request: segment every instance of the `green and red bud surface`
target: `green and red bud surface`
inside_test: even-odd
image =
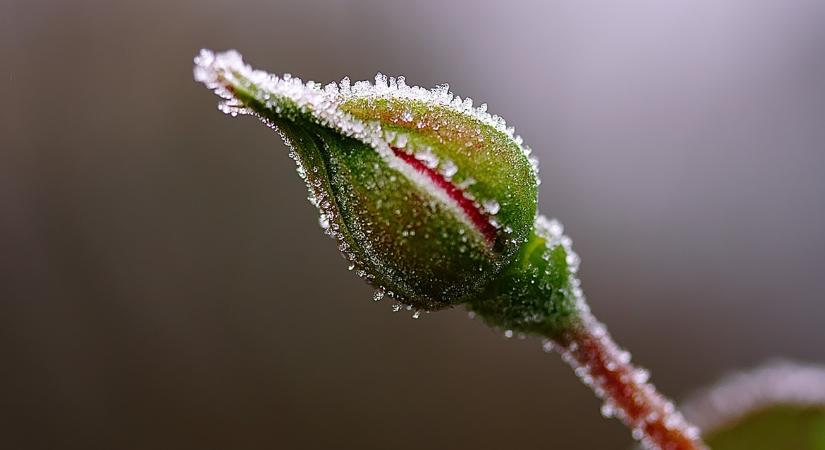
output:
[[[471,100],[454,97],[444,85],[431,90],[407,86],[402,78],[376,77],[375,84],[365,82],[322,85],[286,76],[279,78],[247,67],[236,52],[215,55],[205,51],[196,58],[196,77],[226,100],[220,108],[229,114],[252,114],[278,130],[290,148],[310,191],[310,198],[321,212],[321,222],[359,273],[388,296],[417,310],[435,310],[464,303],[494,325],[520,332],[533,332],[545,336],[557,334],[575,315],[579,291],[571,268],[577,260],[559,225],[537,216],[537,166],[522,141],[500,118],[486,113],[486,105],[474,108]]]

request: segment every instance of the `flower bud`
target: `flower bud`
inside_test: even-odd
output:
[[[306,180],[311,200],[320,210],[322,227],[338,241],[339,248],[363,277],[395,299],[419,309],[435,309],[467,302],[492,289],[500,298],[503,286],[499,276],[518,258],[531,258],[524,253],[529,240],[534,238],[538,183],[535,165],[523,143],[499,117],[486,114],[486,104],[474,109],[471,100],[452,96],[445,85],[431,90],[407,86],[403,78],[376,76],[375,83],[363,82],[322,85],[287,76],[279,77],[249,68],[235,52],[216,54],[204,50],[196,59],[195,77],[226,100],[219,107],[229,115],[252,114],[280,132],[297,163],[299,175]]]

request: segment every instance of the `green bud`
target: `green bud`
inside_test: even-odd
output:
[[[310,199],[320,210],[322,227],[339,242],[339,248],[360,274],[386,294],[417,309],[434,309],[464,303],[481,312],[505,306],[508,312],[502,316],[485,314],[496,325],[528,331],[557,326],[538,316],[563,307],[573,311],[567,246],[561,245],[561,237],[536,234],[537,180],[536,164],[518,136],[499,117],[486,114],[486,104],[474,109],[471,100],[452,96],[445,85],[431,90],[407,86],[402,78],[376,77],[376,83],[363,82],[322,85],[287,76],[279,77],[249,68],[235,51],[216,55],[204,50],[196,59],[195,77],[226,100],[219,108],[232,115],[252,114],[279,131],[291,150],[310,192]],[[526,297],[543,293],[526,291],[513,279],[540,276],[545,280],[552,271],[552,283],[539,283],[552,291],[547,299],[533,300],[533,311],[514,312]],[[556,251],[548,244],[555,238]]]

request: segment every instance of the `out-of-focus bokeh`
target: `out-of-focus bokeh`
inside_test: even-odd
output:
[[[444,82],[512,122],[541,160],[540,210],[563,221],[583,260],[582,280],[592,308],[665,392],[679,399],[723,373],[776,357],[825,362],[825,3],[818,1],[384,1],[238,1],[148,0],[138,2],[4,0],[0,6],[0,447],[11,449],[569,449],[626,449],[632,441],[620,423],[601,419],[597,402],[556,355],[544,355],[536,341],[508,340],[457,309],[412,320],[409,313],[391,313],[388,303],[372,303],[370,288],[348,271],[333,242],[323,237],[303,186],[278,136],[250,118],[231,119],[216,111],[216,98],[191,79],[192,58],[200,48],[239,49],[254,66],[320,81],[404,74],[410,83],[429,86]]]

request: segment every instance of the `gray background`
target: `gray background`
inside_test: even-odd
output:
[[[679,399],[727,371],[776,357],[825,362],[825,3],[816,1],[512,1],[508,2],[386,1],[301,2],[154,0],[136,2],[3,0],[0,4],[0,426],[0,447],[12,449],[264,449],[279,448],[428,449],[627,448],[631,440],[619,422],[600,419],[596,401],[555,355],[543,355],[536,341],[509,341],[456,309],[416,320],[370,300],[371,290],[345,268],[333,242],[323,237],[304,188],[277,136],[250,118],[231,120],[216,111],[216,98],[191,80],[191,59],[200,47],[240,49],[255,66],[326,82],[348,76],[370,79],[378,70],[427,87],[444,82],[514,123],[541,160],[541,211],[562,220],[583,259],[582,279],[592,307],[665,392]]]

